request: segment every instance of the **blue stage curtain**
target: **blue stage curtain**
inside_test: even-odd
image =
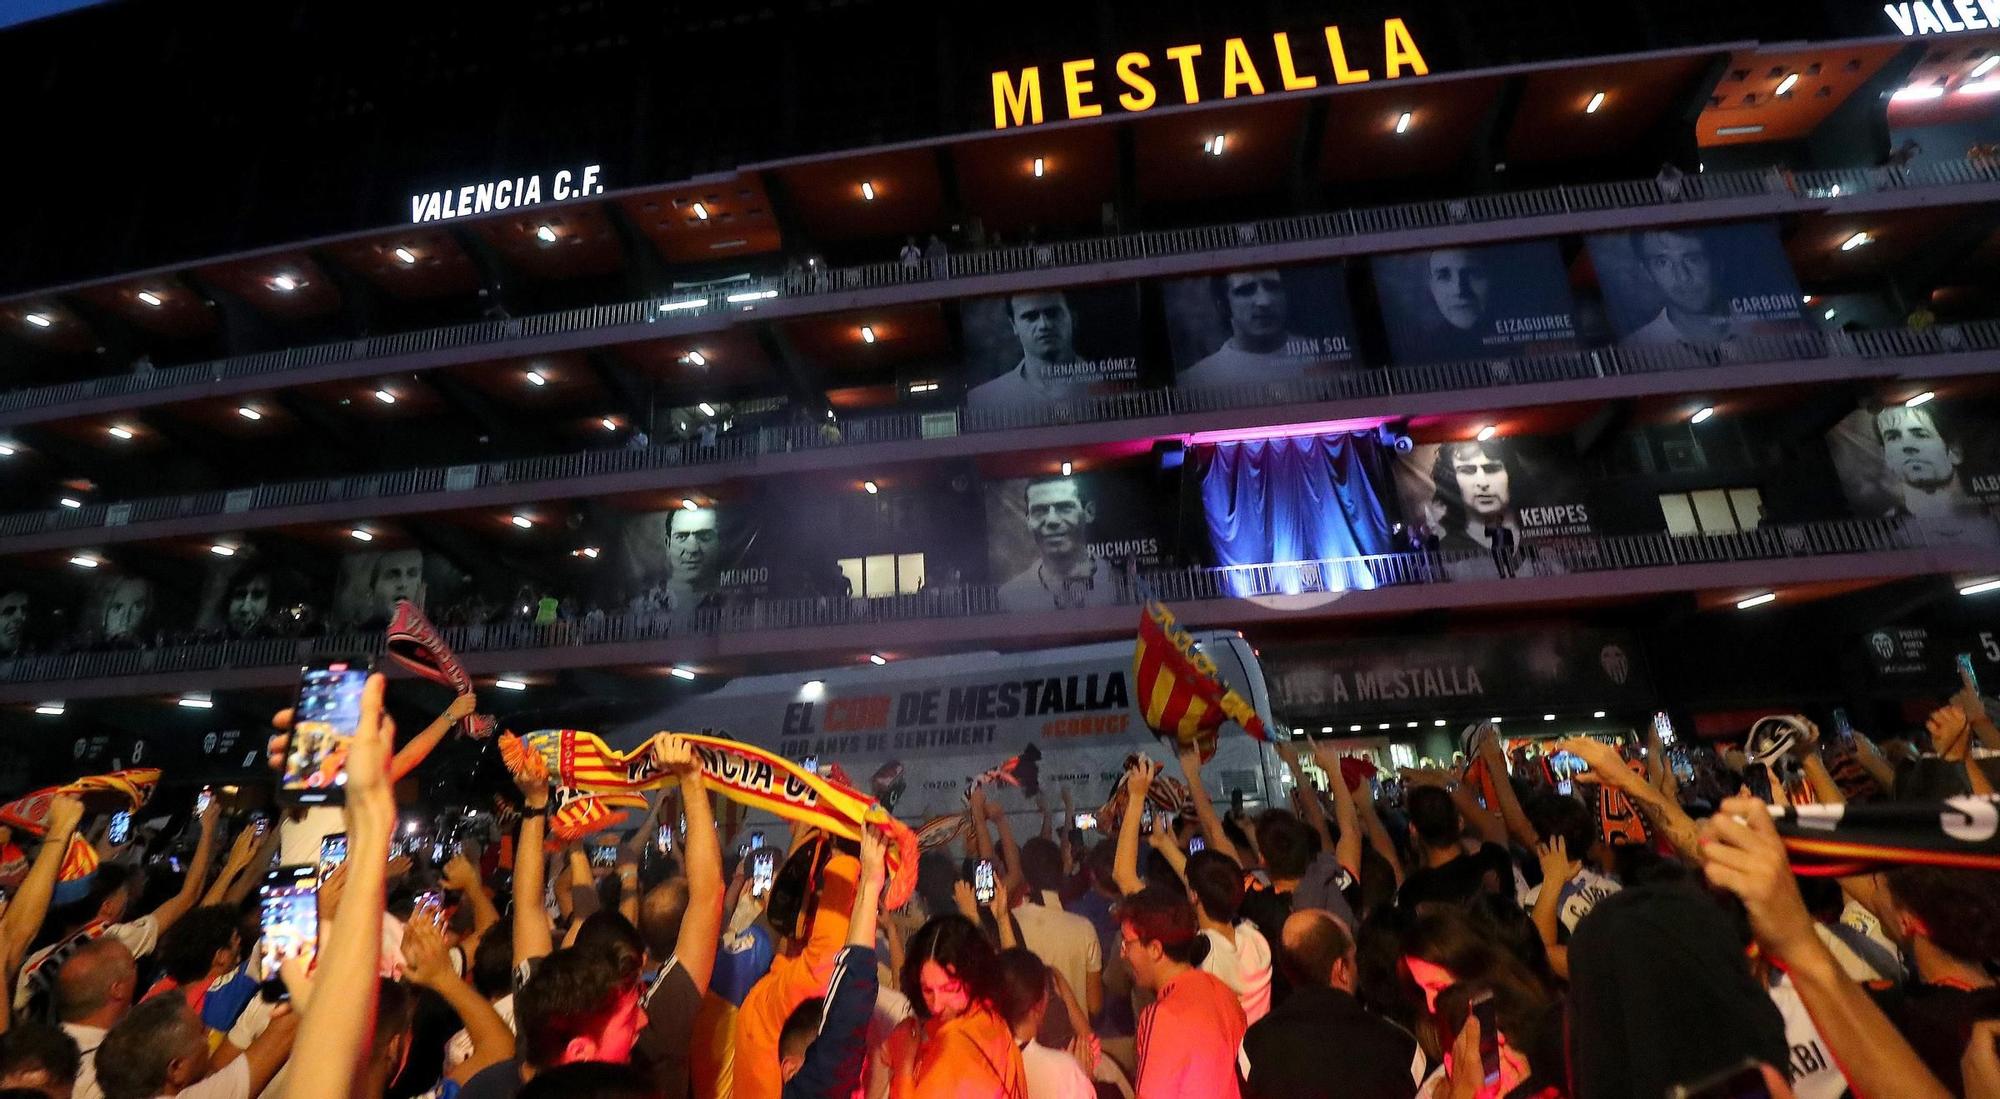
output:
[[[1235,596],[1360,589],[1376,586],[1370,571],[1358,562],[1337,566],[1300,566],[1295,564],[1392,552],[1392,531],[1377,484],[1381,442],[1375,433],[1345,433],[1216,444],[1201,458],[1201,498],[1213,549],[1218,565],[1278,565],[1274,568],[1225,573],[1225,590]]]

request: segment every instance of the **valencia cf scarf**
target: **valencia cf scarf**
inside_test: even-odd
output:
[[[398,600],[387,631],[386,650],[390,658],[416,675],[447,686],[461,696],[473,693],[473,682],[469,674],[435,628],[416,605],[407,599]],[[472,714],[460,722],[461,731],[467,736],[479,739],[491,736],[495,728],[495,721],[490,715]]]
[[[1623,791],[1608,783],[1601,783],[1597,785],[1598,797],[1597,803],[1600,835],[1607,845],[1643,845],[1649,841],[1649,833],[1646,823],[1631,800]],[[1643,776],[1643,768],[1637,764],[1629,764],[1632,768]]]
[[[1192,804],[1191,792],[1183,781],[1164,774],[1156,774],[1148,788],[1146,806],[1156,815],[1178,815]],[[1115,835],[1120,827],[1127,800],[1122,779],[1114,787],[1107,801],[1098,812],[1098,829],[1102,832]],[[1126,757],[1124,772],[1129,774],[1140,758],[1137,754]]]
[[[0,823],[38,837],[46,833],[50,808],[55,797],[65,795],[76,797],[83,801],[86,813],[97,814],[123,810],[136,812],[149,801],[159,781],[160,770],[152,768],[134,768],[101,775],[85,776],[63,786],[43,788],[0,806]]]
[[[879,827],[891,839],[885,902],[891,909],[901,907],[915,888],[917,837],[873,800],[852,788],[806,771],[795,763],[751,745],[710,735],[687,734],[708,786],[734,802],[856,842],[865,823]],[[593,733],[566,729],[538,731],[519,738],[507,733],[498,738],[504,763],[518,776],[544,775],[560,786],[597,796],[631,795],[676,784],[674,777],[658,767],[655,749],[664,732],[625,753],[612,749]]]
[[[1846,876],[1885,866],[1916,864],[1989,871],[2000,870],[2000,797],[1961,796],[1941,801],[1795,805],[1771,810],[1795,872],[1807,876]]]

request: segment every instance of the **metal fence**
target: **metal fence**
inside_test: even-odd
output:
[[[1939,162],[1912,168],[1879,167],[1792,173],[1777,168],[1699,174],[1672,181],[1647,180],[1592,183],[1311,214],[1217,226],[1163,230],[962,253],[910,263],[892,262],[806,271],[636,301],[358,339],[0,393],[0,413],[85,400],[181,388],[343,362],[357,362],[648,323],[663,318],[724,314],[772,297],[799,298],[955,278],[1016,273],[1281,244],[1319,241],[1562,214],[1757,198],[1797,199],[1812,202],[1914,189],[2000,182],[2000,162],[1983,159]]]
[[[442,629],[444,640],[461,654],[554,649],[820,627],[879,626],[920,620],[983,617],[1011,613],[998,599],[998,585],[977,583],[884,598],[806,597],[747,601],[688,613],[636,612],[591,617],[539,626],[525,621]],[[1529,539],[1503,571],[1509,576],[1552,577],[1606,571],[1922,549],[1926,544],[1922,526],[1900,519],[1849,520],[1764,527],[1722,536],[1650,534]],[[1190,567],[1149,571],[1143,578],[1159,597],[1175,602],[1305,595],[1499,578],[1503,564],[1486,554],[1418,552],[1216,568]],[[316,653],[380,652],[381,633],[302,639],[246,640],[141,650],[30,656],[0,661],[0,683],[30,683],[296,665]],[[1120,604],[1138,603],[1131,585],[1121,581],[1115,594]]]
[[[1272,407],[1777,362],[1846,358],[1881,360],[1927,355],[1989,354],[2000,350],[2000,322],[1854,332],[1812,332],[1750,337],[1711,351],[1686,347],[1608,348],[1499,359],[1367,368],[1299,381],[1196,388],[1159,388],[1001,408],[886,413],[827,423],[774,426],[721,436],[712,446],[686,440],[639,449],[604,450],[294,482],[0,515],[0,538],[283,508],[456,492],[505,485],[551,484],[587,477],[756,461],[765,456],[838,447],[1073,424],[1110,422],[1262,407]]]

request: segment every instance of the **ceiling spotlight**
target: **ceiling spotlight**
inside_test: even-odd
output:
[[[44,716],[61,716],[65,711],[65,704],[61,701],[41,703],[35,709],[34,713]]]
[[[248,420],[255,421],[261,420],[262,414],[257,410],[252,407],[247,406],[239,406],[237,413],[242,417]]]
[[[48,328],[52,326],[53,322],[51,318],[45,314],[39,313],[30,313],[25,316],[25,320],[31,325],[41,328]]]
[[[113,437],[122,440],[130,440],[134,438],[134,433],[129,429],[121,425],[115,425],[107,429],[108,433]]]
[[[1741,600],[1736,603],[1737,610],[1745,610],[1771,603],[1777,598],[1774,592],[1767,592]]]
[[[1713,416],[1716,410],[1713,407],[1705,406],[1695,412],[1691,417],[1691,423],[1697,425],[1705,422]]]
[[[1715,132],[1718,137],[1739,136],[1745,136],[1762,133],[1765,128],[1763,124],[1749,124],[1745,125],[1735,125],[1718,127]],[[1705,163],[1699,169],[1705,171]]]
[[[16,452],[15,448],[11,445],[0,442],[0,457],[12,457]]]
[[[704,221],[709,220],[709,212],[705,205],[699,201],[695,201],[692,206],[692,211],[699,220]]]
[[[861,192],[864,200],[873,201],[876,197],[875,189],[871,181],[863,181],[861,184]]]
[[[872,480],[866,480],[863,484],[863,488],[866,493],[873,495],[879,493],[879,486]]]
[[[2000,577],[1975,583],[1959,589],[1959,595],[1964,596],[1975,596],[2000,589]]]
[[[1419,722],[1415,721],[1408,721],[1405,728],[1416,728],[1419,726]]]
[[[683,498],[680,505],[683,510],[690,511],[698,510],[699,505],[692,498]]]
[[[1969,81],[1959,85],[1956,89],[1958,93],[1979,95],[2000,92],[2000,80],[1987,79]]]
[[[1813,304],[1815,300],[1815,296],[1811,294],[1804,294],[1802,297],[1802,304],[1807,305]]]
[[[1872,243],[1874,239],[1867,231],[1858,231],[1843,241],[1840,247],[1840,251],[1850,251],[1856,248]]]
[[[1322,726],[1320,730],[1322,734],[1330,734],[1334,731],[1332,726]]]
[[[350,536],[354,539],[363,542],[370,542],[374,539],[374,535],[368,531],[362,528],[354,528],[349,531]]]
[[[78,509],[82,507],[82,502],[77,499],[69,497],[63,497],[59,502],[61,506],[67,509]]]
[[[1349,732],[1358,732],[1362,731],[1362,726],[1358,724],[1354,724],[1349,727]]]
[[[159,296],[151,291],[142,291],[137,294],[138,300],[152,307],[160,307],[163,303],[163,299]]]
[[[1044,158],[1040,157],[1036,157],[1033,161],[1033,175],[1037,178],[1042,178],[1045,174],[1045,165]]]
[[[1837,314],[1837,310],[1833,308],[1828,308],[1823,315],[1823,319],[1830,321],[1836,318]]]
[[[1226,149],[1226,134],[1217,133],[1204,143],[1203,150],[1210,155],[1220,157]]]
[[[1556,715],[1550,713],[1543,715],[1543,721],[1553,721]]]
[[[1911,396],[1904,403],[1906,408],[1914,408],[1926,404],[1935,398],[1934,391],[1927,390]]]
[[[668,302],[664,302],[658,307],[661,313],[682,311],[704,307],[707,303],[707,298],[691,298]]]
[[[1968,75],[1970,79],[1979,79],[1993,70],[1996,66],[2000,66],[2000,53],[1995,53],[1982,60]]]
[[[1441,718],[1434,720],[1433,725],[1436,727],[1443,727],[1447,724],[1446,720]]]
[[[205,695],[198,695],[190,694],[177,698],[177,706],[194,709],[213,709],[213,703],[211,698]]]
[[[887,664],[887,659],[878,653],[873,653],[868,657],[871,663],[877,666],[882,666]]]
[[[697,409],[702,415],[708,417],[713,417],[717,414],[715,408],[709,403],[704,401],[697,404]]]
[[[1594,114],[1600,109],[1604,102],[1606,97],[1604,92],[1600,91],[1593,94],[1587,104],[1585,110],[1587,114]]]
[[[824,688],[823,681],[815,679],[806,681],[801,685],[801,696],[809,699],[817,699],[823,694]]]
[[[279,291],[288,292],[296,290],[300,284],[292,276],[281,274],[273,279],[271,285]]]
[[[233,557],[237,551],[234,547],[226,544],[218,543],[210,546],[210,552],[215,555],[223,557]]]
[[[379,402],[387,404],[392,404],[396,403],[397,399],[393,393],[385,389],[378,389],[372,394]]]
[[[1602,710],[1593,711],[1593,719],[1602,719],[1607,716],[1607,712]]]
[[[394,254],[403,264],[413,264],[417,261],[417,257],[411,250],[406,247],[400,246],[394,249]]]
[[[547,378],[537,370],[528,370],[525,375],[527,381],[532,385],[539,387],[547,385]]]
[[[1063,476],[1070,476],[1072,473],[1072,463],[1066,460],[1061,463],[1061,472]]]
[[[683,359],[689,364],[698,367],[706,366],[707,360],[704,354],[698,350],[690,350]]]
[[[676,678],[686,681],[693,681],[696,677],[696,673],[691,669],[684,666],[675,666],[670,669],[669,674]]]
[[[525,529],[532,527],[533,521],[529,516],[521,514],[516,514],[511,517],[510,522],[518,528]]]
[[[1488,719],[1488,724],[1492,724],[1497,725],[1503,723],[1503,718],[1499,716],[1494,716]]]
[[[80,568],[93,569],[98,567],[100,562],[94,558],[83,555],[76,555],[69,558],[69,563]]]
[[[599,556],[601,551],[598,547],[591,546],[581,548],[577,553],[584,558],[595,559]]]
[[[1945,94],[1945,89],[1938,85],[1926,85],[1905,87],[1895,92],[1891,98],[1898,101],[1928,100],[1940,98]]]
[[[544,243],[554,243],[557,239],[556,231],[549,224],[543,224],[538,227],[536,231],[536,237]]]
[[[1497,433],[1497,428],[1493,425],[1489,424],[1481,427],[1476,435],[1477,441],[1483,442],[1492,439]]]
[[[1389,722],[1378,723],[1378,731],[1383,730],[1387,730],[1391,727]]]
[[[909,392],[913,394],[931,392],[936,391],[939,387],[938,383],[934,381],[912,382],[909,387]]]
[[[523,691],[527,688],[527,684],[523,681],[512,679],[500,679],[495,682],[495,688],[512,691]]]
[[[860,334],[864,342],[868,344],[872,344],[876,342],[876,336],[872,326],[866,325],[860,326]]]
[[[1781,96],[1788,94],[1798,82],[1800,78],[1799,74],[1795,72],[1785,76],[1776,88],[1775,94]]]
[[[730,294],[724,299],[731,304],[739,304],[775,298],[779,292],[775,289],[765,289],[753,291],[744,291]]]
[[[1411,112],[1405,111],[1400,114],[1395,125],[1395,132],[1398,134],[1406,133],[1411,124],[1412,118]]]

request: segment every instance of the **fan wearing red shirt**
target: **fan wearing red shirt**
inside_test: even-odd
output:
[[[1138,1022],[1136,1099],[1236,1099],[1239,1095],[1236,1054],[1248,1024],[1237,996],[1224,982],[1192,966],[1190,957],[1199,932],[1195,912],[1185,894],[1151,887],[1126,898],[1118,908],[1120,951],[1130,967],[1136,984],[1157,994]]]

